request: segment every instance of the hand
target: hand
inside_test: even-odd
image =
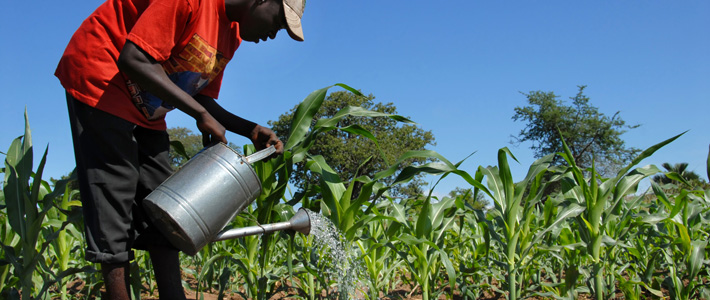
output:
[[[226,144],[227,140],[225,136],[226,131],[225,127],[220,124],[217,120],[208,113],[205,112],[196,120],[197,126],[201,133],[202,134],[203,146],[207,146],[211,144],[221,142]]]
[[[250,137],[257,151],[264,149],[270,146],[274,146],[276,151],[272,157],[274,156],[283,154],[283,144],[276,135],[271,129],[256,125],[252,131]]]

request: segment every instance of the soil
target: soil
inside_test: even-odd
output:
[[[380,295],[380,300],[422,300],[421,290],[417,287],[413,292],[413,287],[407,284],[401,284],[397,286],[386,295]],[[186,295],[188,300],[215,300],[219,299],[217,291],[196,293],[196,279],[187,277],[187,282],[191,289],[185,289]],[[299,294],[295,290],[288,287],[282,287],[281,291],[271,296],[268,300],[281,300],[298,298],[302,300],[302,297],[293,297]],[[83,281],[77,280],[69,284],[68,293],[79,298],[83,298],[82,291],[85,287]],[[497,293],[493,291],[486,291],[478,300],[505,300],[506,298],[504,294]],[[160,300],[156,290],[156,294],[150,294],[144,291],[148,290],[147,285],[140,297],[143,300]],[[229,294],[222,298],[226,300],[249,300],[244,298],[237,294]],[[593,299],[590,294],[582,294],[576,299],[585,300],[589,300]],[[453,296],[453,300],[461,300],[465,299],[456,290]],[[323,290],[318,300],[329,299],[328,294]],[[448,287],[446,287],[447,292],[437,299],[444,300],[448,298]],[[609,299],[624,299],[623,295],[619,291],[615,297]],[[530,297],[525,299],[542,300],[551,298],[537,297]],[[104,291],[102,288],[101,293],[101,298],[104,298]],[[652,299],[646,298],[642,297],[642,299]],[[98,299],[93,297],[90,299]]]
[[[380,294],[380,300],[421,300],[422,296],[419,287],[414,287],[408,284],[401,283],[386,295]],[[197,281],[192,277],[183,274],[190,288],[185,290],[186,294],[188,300],[217,300],[219,297],[216,291],[212,291],[196,293]],[[298,295],[297,291],[289,286],[277,287],[280,291],[270,296],[268,300],[303,299],[303,297],[293,297]],[[80,280],[75,280],[68,285],[68,293],[77,298],[83,298],[82,291],[85,291],[85,284]],[[506,300],[505,295],[491,290],[486,292],[476,300]],[[141,300],[159,300],[157,289],[155,294],[147,294],[148,289],[147,285],[141,295]],[[228,300],[249,300],[244,298],[237,294],[233,293],[224,296],[223,299]],[[580,294],[577,299],[584,300],[590,300],[594,299],[590,294]],[[624,294],[617,289],[614,297],[609,299],[625,299]],[[322,291],[318,298],[320,300],[331,299],[326,291]],[[454,291],[453,296],[453,300],[461,300],[465,298],[460,295],[458,291]],[[447,300],[449,288],[447,286],[443,295],[438,298],[440,300]],[[641,296],[641,299],[657,299],[647,292]],[[535,296],[526,298],[536,300],[553,299]],[[662,289],[663,295],[668,295],[668,290]],[[104,293],[102,288],[101,293],[103,299]],[[492,284],[497,285],[494,281]]]

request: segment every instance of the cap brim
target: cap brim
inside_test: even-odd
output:
[[[287,23],[287,30],[290,37],[295,40],[300,41],[304,41],[304,37],[301,24],[301,18],[296,11],[292,8],[284,1],[284,10]]]

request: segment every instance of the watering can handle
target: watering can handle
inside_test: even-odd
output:
[[[257,161],[259,161],[270,156],[274,153],[276,152],[274,146],[269,146],[269,147],[252,154],[246,157],[245,159],[248,164],[252,164]]]

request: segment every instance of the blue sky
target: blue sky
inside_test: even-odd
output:
[[[684,131],[690,131],[640,165],[687,162],[692,170],[704,176],[710,138],[708,115],[710,111],[710,1],[326,1],[310,0],[303,21],[306,42],[300,43],[290,40],[284,31],[275,40],[258,44],[244,43],[227,68],[219,101],[223,106],[239,115],[264,125],[290,109],[312,91],[336,83],[344,83],[375,96],[378,102],[393,102],[401,115],[407,116],[435,135],[438,144],[433,149],[455,163],[476,151],[461,167],[472,174],[477,167],[495,164],[498,148],[509,147],[521,163],[512,165],[515,180],[520,180],[534,159],[528,144],[511,145],[511,136],[519,132],[524,125],[511,119],[514,107],[526,105],[525,93],[536,90],[553,91],[563,99],[574,96],[578,85],[587,85],[586,93],[592,104],[609,116],[618,111],[626,123],[642,125],[622,135],[629,146],[643,149]],[[102,2],[93,0],[78,1],[7,1],[0,18],[0,33],[3,39],[0,49],[0,88],[5,93],[0,115],[3,125],[0,135],[0,151],[5,152],[12,140],[23,133],[23,111],[28,110],[37,156],[49,144],[46,176],[58,177],[72,170],[74,162],[63,90],[53,73],[57,62],[75,29]],[[169,113],[168,125],[196,129],[192,119],[178,111]],[[451,176],[436,191],[441,195],[466,182]],[[247,143],[245,138],[232,134],[227,137],[236,144]]]

